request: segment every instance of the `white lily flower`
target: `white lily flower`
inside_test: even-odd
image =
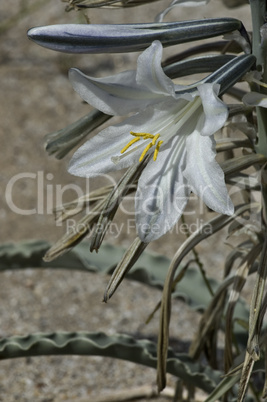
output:
[[[140,239],[145,242],[149,242],[160,237],[173,227],[180,217],[187,203],[191,191],[200,196],[209,208],[217,212],[230,215],[235,210],[228,194],[224,180],[224,173],[215,159],[215,141],[212,135],[223,126],[228,116],[227,106],[218,98],[219,85],[206,83],[201,84],[193,91],[181,86],[175,85],[164,73],[161,66],[162,44],[156,41],[138,57],[137,70],[120,73],[110,77],[99,79],[88,77],[75,69],[70,69],[70,79],[74,88],[84,100],[105,113],[115,115],[124,115],[132,112],[136,112],[118,125],[107,127],[77,150],[70,163],[69,172],[75,175],[85,177],[94,177],[101,173],[122,169],[143,160],[146,154],[151,156],[139,179],[135,205],[137,226]]]

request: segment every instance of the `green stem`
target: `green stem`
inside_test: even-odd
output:
[[[266,11],[266,7],[265,0],[250,0],[251,15],[252,21],[253,36],[252,37],[252,51],[254,55],[257,59],[257,64],[262,66],[263,64],[264,55],[262,50],[261,43],[261,39],[260,30],[265,21],[264,20],[265,13]]]
[[[267,113],[265,108],[257,107],[256,109],[258,120],[258,142],[256,146],[256,152],[264,155],[267,156]]]
[[[265,84],[267,81],[267,73],[266,69],[267,65],[267,49],[265,41],[262,40],[260,29],[264,25],[265,21],[266,9],[266,0],[250,0],[251,13],[252,19],[253,34],[252,41],[252,50],[257,60],[257,65],[263,73],[262,79]],[[263,154],[267,157],[267,114],[265,108],[257,107],[256,109],[258,124],[258,142],[256,148],[257,152]],[[260,87],[260,92],[267,95],[267,91],[266,88]]]

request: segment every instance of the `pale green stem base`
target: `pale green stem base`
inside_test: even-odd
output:
[[[263,82],[267,83],[267,73],[266,69],[267,63],[267,47],[262,41],[260,30],[265,22],[264,18],[266,13],[266,0],[250,0],[251,13],[252,19],[253,30],[252,47],[253,53],[257,59],[257,65],[263,73]],[[267,156],[267,110],[259,107],[256,110],[257,114],[258,126],[258,142],[256,148],[257,153],[261,153]],[[266,89],[261,87],[259,90],[267,95]]]

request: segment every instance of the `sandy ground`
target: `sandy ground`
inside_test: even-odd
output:
[[[85,191],[85,180],[74,178],[67,173],[68,157],[60,162],[45,153],[43,143],[45,134],[58,130],[87,113],[89,109],[72,90],[67,77],[68,68],[75,66],[92,75],[102,76],[129,68],[135,68],[136,54],[79,56],[59,54],[39,47],[27,39],[27,30],[33,26],[61,23],[82,22],[83,18],[79,13],[64,13],[64,4],[59,1],[28,1],[9,0],[0,3],[0,74],[1,78],[0,107],[1,164],[0,173],[2,197],[0,208],[1,223],[0,242],[19,241],[29,239],[42,239],[54,242],[64,233],[65,227],[56,226],[51,209],[60,200],[56,196],[56,188],[63,189],[63,201],[73,198],[73,191],[69,187],[74,183]],[[145,327],[144,322],[160,298],[160,292],[135,283],[125,281],[113,299],[106,306],[100,301],[108,278],[78,272],[43,270],[29,269],[23,272],[6,272],[1,274],[0,297],[1,336],[22,335],[33,332],[68,331],[105,331],[109,333],[121,332],[156,339],[158,328],[158,315]],[[134,388],[141,385],[155,385],[155,371],[129,363],[96,357],[39,357],[28,359],[17,359],[0,362],[0,402],[26,402],[93,401],[101,395],[112,394],[114,390]],[[162,1],[135,9],[117,10],[98,10],[88,13],[91,23],[138,22],[153,21],[154,16],[167,5],[169,1]],[[219,0],[214,0],[207,6],[195,9],[178,8],[169,15],[167,20],[178,20],[226,15],[239,17],[249,25],[247,5],[238,10],[226,10]],[[198,316],[180,302],[174,302],[171,335],[181,340],[186,340],[195,332]],[[220,276],[224,254],[228,250],[219,236],[212,245],[208,241],[199,246],[199,251],[203,252],[205,264],[210,273],[215,271]],[[151,245],[150,249],[171,257],[184,238],[182,234],[168,235]],[[120,236],[109,235],[107,239],[114,244],[128,245],[135,236],[134,227],[129,231],[126,224]],[[117,222],[125,222],[125,217],[120,211]],[[174,379],[170,376],[167,383],[173,387]],[[207,255],[212,246],[214,252]],[[166,55],[172,52],[168,48]]]

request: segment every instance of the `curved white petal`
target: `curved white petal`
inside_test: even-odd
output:
[[[157,102],[161,97],[160,95],[151,93],[148,89],[139,86],[136,82],[136,71],[126,71],[109,77],[101,78],[95,78],[87,76],[77,69],[70,69],[69,74],[70,81],[74,89],[86,102],[105,113],[112,115],[125,115],[142,109],[151,103]]]
[[[159,110],[152,106],[146,108],[143,112],[135,114],[117,125],[111,126],[103,130],[80,147],[74,154],[70,162],[69,168],[69,172],[74,175],[84,177],[93,177],[99,174],[114,170],[119,170],[128,167],[133,163],[137,162],[146,146],[151,140],[141,140],[131,146],[125,153],[121,154],[121,150],[134,138],[130,133],[131,131],[139,133],[145,132],[154,134],[158,133],[157,129],[159,128],[160,124],[165,118],[170,120],[170,115],[168,109],[162,111],[159,104]]]
[[[201,136],[199,132],[196,129],[191,135],[187,137],[186,144],[187,153],[186,164],[184,175],[192,187],[192,191],[198,195],[205,203],[208,207],[217,212],[228,215],[233,214],[234,210],[233,204],[228,194],[225,183],[224,174],[221,168],[215,159],[216,154],[215,147],[215,141],[213,136]]]
[[[226,105],[218,98],[219,86],[216,84],[210,84],[206,83],[208,84],[203,84],[198,86],[199,94],[201,98],[205,117],[202,123],[202,127],[200,129],[202,135],[212,135],[221,128],[222,128],[226,121],[228,116],[228,110]]]
[[[138,183],[138,188],[135,201],[136,221],[139,236],[142,241],[147,242],[155,240],[163,235],[174,226],[180,217],[187,203],[190,190],[186,180],[183,175],[182,171],[184,167],[186,153],[184,144],[186,140],[182,137],[175,136],[169,141],[160,152],[156,161],[150,160],[147,166],[142,173]]]
[[[175,96],[175,88],[174,84],[170,78],[166,76],[161,66],[162,55],[163,49],[161,42],[157,41],[154,41],[149,48],[148,48],[138,57],[137,67],[136,80],[140,87],[145,87],[151,92],[156,94],[160,94],[168,96]]]
[[[260,93],[254,92],[250,92],[245,95],[242,100],[246,106],[258,106],[262,107],[267,108],[267,99],[266,95]]]
[[[131,138],[127,135],[133,126],[122,123],[116,126],[111,126],[102,131],[82,145],[74,154],[70,162],[68,170],[72,175],[83,177],[94,177],[99,174],[122,169],[129,166],[138,160],[138,155],[134,153],[129,154],[128,156],[122,159],[121,163],[114,164],[113,158],[121,155],[121,151],[123,148]]]
[[[208,0],[173,0],[169,6],[164,10],[156,16],[155,21],[158,22],[162,22],[164,18],[175,6],[179,6],[192,7],[204,5],[208,3],[210,1]]]

